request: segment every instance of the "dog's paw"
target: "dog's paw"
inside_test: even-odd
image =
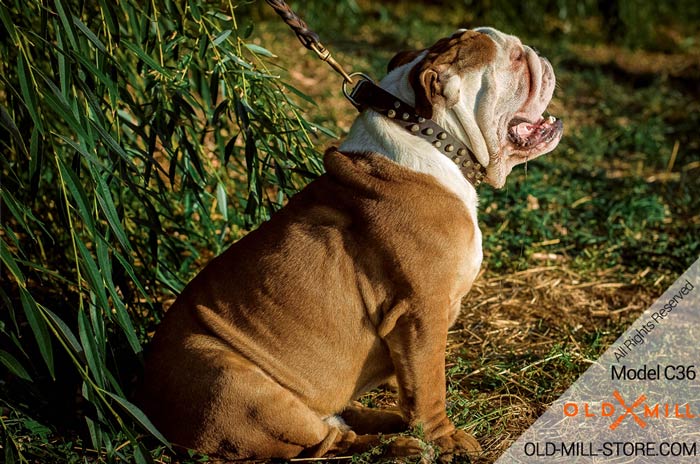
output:
[[[416,464],[435,464],[437,461],[437,453],[435,448],[430,444],[425,442],[418,438],[407,435],[394,435],[382,439],[382,445],[381,462],[396,464],[405,464],[409,463]]]
[[[384,453],[383,453],[385,457],[412,457],[421,456],[424,452],[426,446],[420,439],[413,437],[400,435],[392,437],[385,442]]]
[[[440,450],[440,454],[439,463],[465,462],[463,459],[455,459],[455,457],[467,457],[472,460],[476,458],[482,451],[478,441],[471,435],[461,430],[457,429],[451,434],[440,438],[433,442]]]

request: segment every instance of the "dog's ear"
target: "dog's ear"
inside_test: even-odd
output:
[[[472,70],[483,66],[492,60],[495,54],[495,44],[487,35],[472,31],[462,31],[448,38],[442,39],[428,49],[428,53],[411,71],[409,79],[414,90],[416,99],[416,110],[418,115],[428,119],[432,119],[434,106],[439,105],[445,108],[450,108],[458,102],[460,95],[461,80]]]
[[[391,72],[392,70],[398,67],[409,63],[419,56],[424,50],[409,50],[398,52],[389,62],[387,66],[387,72]]]
[[[432,119],[433,115],[433,108],[437,103],[446,108],[450,108],[459,102],[461,79],[459,75],[453,74],[448,76],[448,69],[440,70],[439,67],[429,67],[426,69],[422,69],[411,78],[415,94],[415,105],[417,114],[427,119]]]

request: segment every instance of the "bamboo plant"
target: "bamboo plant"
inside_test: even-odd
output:
[[[154,448],[170,446],[138,408],[128,401],[143,358],[143,348],[162,314],[165,301],[177,294],[200,264],[282,205],[291,194],[321,171],[320,158],[314,150],[314,138],[326,130],[305,120],[302,107],[309,99],[282,80],[272,52],[252,42],[253,23],[238,18],[237,3],[152,1],[0,0],[0,188],[1,226],[0,329],[0,414],[5,462],[49,461],[67,459],[73,449],[90,450],[98,461],[150,462]],[[52,422],[50,398],[58,398],[67,414],[76,416],[86,439],[66,445],[66,456],[55,456],[59,448],[21,439],[25,428],[49,427],[37,436],[50,440]]]

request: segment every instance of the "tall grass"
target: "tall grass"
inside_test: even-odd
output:
[[[141,360],[144,342],[161,316],[163,295],[177,293],[203,257],[199,249],[216,255],[242,231],[264,220],[306,181],[319,173],[322,165],[313,150],[313,138],[322,129],[306,121],[297,103],[307,98],[278,78],[272,52],[250,41],[253,23],[238,21],[236,3],[152,1],[2,0],[0,7],[0,144],[2,228],[0,232],[1,281],[0,362],[7,371],[0,376],[0,413],[6,463],[56,460],[56,447],[46,447],[53,422],[71,423],[88,434],[83,441],[66,444],[66,457],[72,448],[92,449],[99,460],[150,462],[150,443],[138,439],[144,432],[167,444],[142,413],[127,400]],[[21,440],[27,430],[42,440]],[[62,411],[73,418],[51,416],[49,410]],[[54,397],[64,404],[48,404]],[[42,435],[35,430],[48,424]]]

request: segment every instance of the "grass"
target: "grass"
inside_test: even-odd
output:
[[[650,13],[639,33],[608,37],[600,15],[576,13],[573,3],[543,4],[529,12],[465,2],[446,8],[434,2],[321,2],[298,2],[297,9],[348,70],[363,71],[379,79],[387,62],[397,50],[427,46],[458,27],[488,24],[517,34],[552,60],[559,83],[550,112],[565,121],[565,136],[555,153],[515,169],[503,190],[480,187],[480,224],[484,237],[484,266],[464,304],[460,318],[450,332],[447,361],[448,412],[457,425],[477,435],[485,451],[481,463],[493,462],[616,338],[664,289],[700,255],[700,84],[697,13],[689,1],[686,18],[669,18],[662,5]],[[135,321],[138,341],[146,343],[160,315],[178,289],[203,263],[286,199],[275,190],[277,171],[258,171],[265,186],[248,184],[247,148],[242,139],[228,145],[244,113],[232,105],[225,110],[232,126],[213,122],[217,107],[207,102],[193,117],[206,123],[187,123],[188,133],[174,125],[152,126],[175,145],[159,149],[164,172],[155,172],[147,185],[161,189],[153,201],[158,209],[167,200],[171,213],[163,216],[163,235],[138,234],[154,218],[139,210],[139,201],[107,175],[119,211],[140,212],[122,221],[129,242],[144,249],[129,262],[148,287],[144,295],[130,284],[129,267],[110,260],[115,270],[115,293],[105,297],[109,304],[131,288],[127,314]],[[16,369],[0,376],[3,453],[7,462],[19,460],[18,450],[36,462],[124,462],[141,452],[141,462],[201,462],[205,457],[174,456],[140,430],[135,438],[145,446],[123,454],[133,439],[116,427],[86,429],[82,416],[95,417],[93,402],[114,407],[115,401],[98,402],[91,393],[81,394],[81,378],[60,384],[21,381],[22,375],[37,377],[48,351],[37,348],[17,299],[3,285],[2,302],[16,306],[25,339],[11,341],[14,321],[2,316],[0,330],[9,337],[0,346],[0,354],[17,345],[29,353],[25,364],[8,363]],[[293,34],[260,2],[237,9],[238,27],[246,42],[274,52],[269,70],[313,99],[314,105],[288,91],[305,119],[343,137],[356,113],[340,92],[340,78],[297,43]],[[24,229],[8,219],[9,196],[3,198],[3,240],[45,246],[34,254],[65,261],[74,259],[47,239],[83,211],[73,199],[64,210],[58,198],[45,197],[23,220],[34,224],[32,216],[55,218],[47,232],[34,229],[39,241],[10,231]],[[92,287],[88,255],[105,258],[98,239],[88,242],[84,225],[77,235],[87,241],[80,262],[84,282],[66,273],[67,284],[53,275],[32,281],[28,287],[39,302],[62,301],[62,317],[76,306],[78,289]],[[100,356],[110,371],[121,375],[115,383],[128,390],[138,360],[123,353],[129,342],[116,330]],[[315,153],[338,140],[308,125],[308,137],[290,141],[296,168],[314,170],[319,162],[304,157],[310,141],[316,145]],[[156,73],[134,73],[133,92],[160,92],[167,97],[179,81],[147,80]],[[120,229],[99,214],[104,206],[95,199],[85,208],[102,237],[113,242]],[[198,149],[205,171],[219,177],[201,177],[190,149],[171,157],[184,136]],[[83,326],[100,333],[99,313],[90,314],[90,299],[99,295],[85,291]],[[363,400],[380,406],[395,401],[389,392],[374,391]],[[138,152],[148,143],[132,133],[133,140],[120,139],[120,143]],[[619,14],[628,32],[635,28],[635,12],[623,11]],[[70,139],[69,129],[80,129],[80,122],[69,121],[54,130]],[[139,270],[163,262],[162,279]],[[222,210],[218,185],[235,192]],[[176,119],[177,100],[169,100],[162,112]],[[261,205],[269,197],[268,209],[249,208],[252,190]],[[160,244],[158,261],[149,260],[143,250],[154,250],[154,240]],[[56,353],[56,372],[68,370],[71,364]],[[350,457],[351,462],[376,462],[372,453]],[[283,191],[289,193],[309,179],[300,176]],[[211,21],[212,36],[228,23]],[[8,162],[2,170],[5,187],[12,167]],[[28,151],[38,149],[31,134],[27,136]],[[231,149],[233,162],[228,166],[221,155]],[[109,98],[120,93],[107,85],[103,90]],[[101,184],[90,176],[87,193]],[[8,101],[7,86],[0,91],[0,103]],[[262,124],[254,128],[262,138],[268,127]],[[581,2],[582,9],[590,13],[594,2]],[[192,134],[208,133],[201,145]],[[281,112],[297,111],[297,107],[285,105]],[[283,156],[273,151],[262,161]],[[67,167],[81,162],[67,157]],[[117,122],[104,120],[107,131]],[[97,143],[98,155],[109,153]],[[41,291],[40,282],[54,285]],[[94,263],[100,272],[105,260]],[[17,264],[26,272],[26,261]]]

